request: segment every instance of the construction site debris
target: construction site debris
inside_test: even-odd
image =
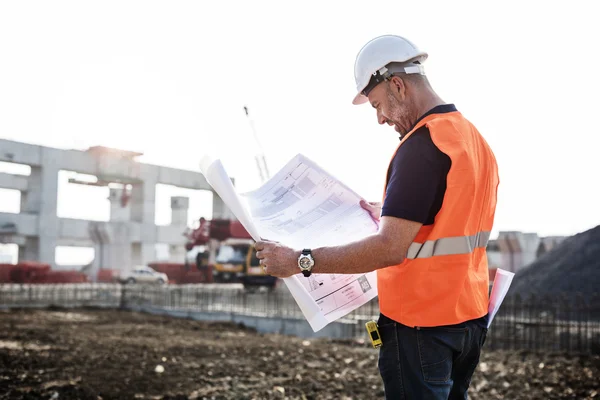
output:
[[[222,322],[211,323],[128,312],[104,310],[17,310],[0,312],[0,399],[130,399],[348,399],[383,399],[383,389],[377,366],[377,352],[367,344],[353,340],[305,339],[272,334],[261,334],[242,326]],[[469,395],[470,399],[591,399],[598,395],[600,384],[600,358],[591,356],[567,357],[563,355],[547,354],[542,355],[525,352],[490,352],[484,348],[481,363],[473,378]]]

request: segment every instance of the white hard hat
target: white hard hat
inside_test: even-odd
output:
[[[359,52],[356,58],[354,69],[354,73],[357,91],[358,92],[353,101],[353,104],[361,104],[368,101],[367,95],[370,90],[379,83],[388,78],[394,73],[415,73],[424,74],[424,70],[421,64],[427,59],[428,54],[418,49],[417,46],[405,38],[395,35],[383,35],[375,38],[368,42]],[[395,68],[391,68],[390,63],[394,63]]]

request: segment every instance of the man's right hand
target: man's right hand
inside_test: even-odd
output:
[[[380,202],[366,202],[365,200],[361,200],[360,205],[361,207],[369,212],[373,220],[377,223],[379,223],[381,214],[382,207],[382,203]]]

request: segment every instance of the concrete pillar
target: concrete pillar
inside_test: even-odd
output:
[[[132,252],[131,239],[131,229],[128,222],[99,222],[93,221],[89,223],[89,233],[95,245],[95,258],[89,272],[90,278],[94,279],[101,268],[108,269],[125,270],[131,267]]]
[[[515,236],[515,232],[499,232],[499,235],[497,241],[499,247],[502,255],[502,264],[501,268],[511,272],[515,272],[520,264],[521,256],[521,249],[518,241]]]
[[[133,266],[142,265],[142,264],[141,243],[132,243],[131,246],[131,257],[132,255],[131,264]]]
[[[131,205],[131,218],[133,221],[151,224],[155,224],[155,202],[156,180],[149,176],[148,179],[144,178],[144,183],[141,183],[133,185],[130,201]]]
[[[488,263],[488,268],[502,268],[502,255],[500,249],[496,240],[490,240],[487,246],[486,251]]]
[[[233,214],[218,195],[216,192],[213,192],[213,214],[212,219],[232,219],[234,218]]]
[[[158,181],[157,173],[158,169],[148,166],[144,166],[141,171],[140,177],[144,183],[133,185],[130,202],[131,202],[131,220],[142,224],[141,235],[141,243],[133,244],[131,252],[134,265],[145,265],[150,262],[155,260],[156,227],[155,226],[155,203],[156,185]]]
[[[42,203],[42,168],[32,166],[30,176],[26,177],[28,182],[28,190],[25,192],[21,192],[21,200],[20,213],[28,213],[37,214],[41,211]]]
[[[88,232],[90,237],[94,243],[95,256],[90,269],[88,271],[88,278],[92,281],[96,281],[98,272],[101,269],[109,269],[111,268],[109,264],[110,260],[110,256],[108,244],[110,237],[104,222],[89,221],[88,226]]]
[[[170,245],[169,248],[169,261],[171,262],[178,263],[182,263],[185,261],[186,255],[186,250],[184,245]]]
[[[181,232],[183,232],[187,226],[188,222],[189,202],[189,198],[184,196],[171,197],[171,225],[181,227]],[[184,263],[186,254],[185,245],[185,241],[182,235],[181,238],[181,244],[169,246],[169,261],[171,262]]]
[[[108,224],[111,240],[109,245],[110,261],[109,268],[121,270],[130,266],[132,257],[131,236],[130,226],[128,222],[112,222]]]
[[[180,226],[187,226],[188,219],[189,201],[189,197],[178,196],[176,197],[171,197],[171,225]]]
[[[38,249],[39,245],[37,237],[26,237],[25,242],[21,245],[19,245],[18,250],[18,262],[25,261],[34,261],[38,260],[38,256],[39,252]]]
[[[110,221],[129,221],[131,218],[131,202],[127,201],[125,205],[123,205],[123,194],[126,189],[124,188],[110,188],[109,196],[110,206]]]
[[[95,242],[93,246],[95,256],[91,263],[91,267],[89,271],[89,278],[93,281],[96,277],[99,270],[104,268],[109,269],[103,266],[103,256],[102,252],[104,247],[99,243]]]
[[[38,225],[39,239],[35,242],[26,243],[22,255],[28,259],[48,263],[55,268],[55,250],[57,242],[59,226],[57,212],[58,180],[60,157],[60,150],[49,148],[42,148],[41,163],[39,167],[32,167],[30,176],[28,178],[28,190],[21,195],[21,213],[29,213],[38,214]]]
[[[142,265],[146,265],[151,262],[156,261],[156,251],[154,243],[133,243],[131,246],[131,266]]]
[[[142,260],[142,264],[145,265],[156,260],[156,251],[155,244],[154,242],[152,243],[142,243],[141,250]]]
[[[519,269],[521,269],[527,266],[535,261],[537,257],[537,250],[539,246],[540,242],[540,237],[535,233],[525,233],[520,235],[521,246],[523,250],[523,255],[522,264]]]

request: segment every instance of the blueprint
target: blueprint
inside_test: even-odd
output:
[[[358,203],[363,198],[300,153],[291,160],[276,174],[259,188],[243,195],[237,193],[219,160],[204,159],[200,167],[207,180],[256,241],[262,239],[277,241],[296,249],[339,245],[360,239],[377,231],[378,227],[367,212]],[[377,296],[376,273],[356,274],[313,274],[307,279],[300,273],[284,280],[313,330],[318,331],[331,322],[342,317]]]
[[[489,329],[495,316],[497,313],[509,289],[515,274],[511,272],[501,269],[497,269],[496,272],[489,300],[488,311],[489,315],[487,328]]]

